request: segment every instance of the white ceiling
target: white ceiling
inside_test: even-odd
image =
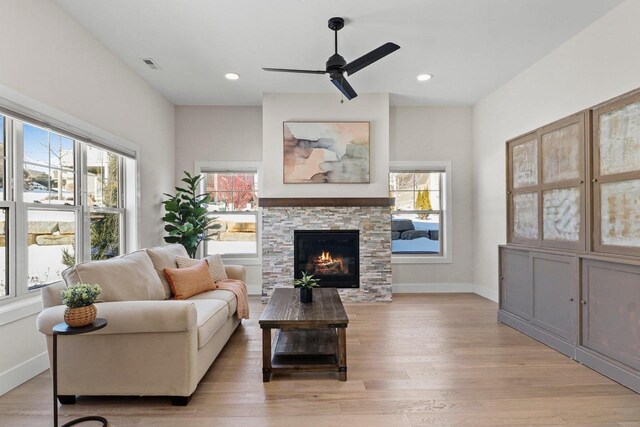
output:
[[[324,69],[324,63],[333,52],[333,34],[327,27],[328,18],[339,15],[347,19],[347,25],[339,33],[339,51],[348,62],[390,40],[398,44],[402,49],[348,78],[357,92],[390,92],[392,105],[471,105],[519,73],[617,5],[620,0],[264,0],[54,0],[127,64],[176,105],[260,105],[263,92],[338,93],[327,76],[266,73],[260,67]],[[147,57],[153,58],[162,69],[153,71],[140,61]],[[425,83],[416,82],[419,73],[431,73],[435,78]],[[224,76],[229,71],[242,75],[239,81],[227,81]]]

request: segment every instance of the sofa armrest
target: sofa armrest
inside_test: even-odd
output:
[[[45,309],[62,304],[62,299],[59,291],[66,289],[66,285],[64,281],[59,281],[42,288],[41,291],[43,306]]]
[[[239,265],[226,265],[225,268],[226,273],[229,279],[233,279],[242,281],[242,282],[246,283],[246,267]]]
[[[129,301],[96,303],[98,317],[107,319],[108,323],[107,327],[92,333],[105,335],[129,333],[185,332],[196,331],[197,325],[197,314],[194,302],[170,300],[172,301]],[[51,335],[53,326],[64,321],[63,314],[66,306],[60,305],[48,308],[41,312],[37,319],[37,327],[40,332],[47,335]]]

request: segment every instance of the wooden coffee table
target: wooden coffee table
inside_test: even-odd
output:
[[[346,329],[349,321],[336,288],[314,288],[313,293],[313,302],[304,304],[300,302],[299,289],[287,288],[276,288],[259,321],[262,331],[263,353],[263,382],[270,382],[272,372],[328,371],[337,372],[341,381],[347,381],[346,348]],[[272,329],[278,330],[275,348],[272,355]]]

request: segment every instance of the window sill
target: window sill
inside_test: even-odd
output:
[[[223,254],[222,258],[224,265],[242,265],[246,266],[255,265],[262,265],[262,259],[258,257],[225,257]]]
[[[392,264],[452,264],[452,259],[448,256],[411,255],[392,255]]]
[[[43,308],[40,294],[38,292],[37,296],[29,296],[25,298],[16,300],[1,306],[0,307],[0,326],[2,326],[33,315],[41,312]]]

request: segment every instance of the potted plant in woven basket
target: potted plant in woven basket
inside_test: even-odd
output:
[[[67,306],[64,313],[64,322],[71,327],[80,327],[89,325],[96,319],[97,311],[94,302],[103,289],[98,285],[78,284],[61,291],[62,302]]]
[[[302,278],[294,280],[294,287],[300,288],[300,303],[312,303],[312,288],[318,285],[320,279],[316,279],[313,275],[309,275],[304,270],[302,273]]]

